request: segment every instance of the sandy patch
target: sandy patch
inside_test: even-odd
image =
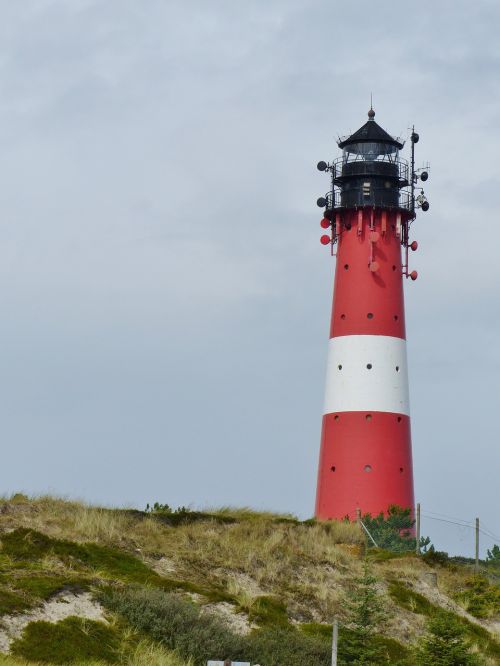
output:
[[[47,601],[40,607],[26,613],[3,616],[0,620],[0,652],[8,653],[12,642],[21,637],[23,631],[29,623],[42,620],[52,623],[56,623],[70,616],[74,616],[91,620],[106,622],[102,606],[92,598],[91,594],[87,592],[75,594],[67,591],[63,591]]]

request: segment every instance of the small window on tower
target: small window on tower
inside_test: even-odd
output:
[[[370,182],[364,182],[363,185],[363,195],[366,197],[370,196]]]

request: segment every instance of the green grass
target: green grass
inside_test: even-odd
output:
[[[0,616],[3,615],[25,610],[31,606],[30,602],[21,595],[18,595],[8,590],[0,589]]]
[[[25,630],[22,637],[13,643],[11,647],[11,653],[16,656],[35,661],[53,664],[69,664],[85,659],[97,659],[110,663],[116,663],[119,657],[120,639],[119,634],[112,628],[101,623],[74,617],[70,617],[56,624],[43,621],[29,623]]]
[[[487,579],[483,577],[477,576],[467,580],[464,585],[464,589],[454,595],[455,600],[462,603],[466,608],[468,612],[478,618],[487,618],[500,613],[500,588],[496,585],[491,585]]]
[[[262,596],[256,598],[249,611],[249,620],[261,626],[288,626],[289,622],[286,608],[282,601],[276,597],[268,596]]]
[[[391,581],[389,584],[389,593],[393,600],[400,606],[412,612],[422,615],[430,616],[435,612],[436,608],[427,598],[420,594],[415,592],[399,582],[395,581]]]
[[[110,579],[130,583],[137,583],[159,587],[167,591],[181,590],[206,596],[209,601],[228,601],[236,604],[235,599],[220,586],[206,587],[189,581],[163,577],[152,570],[136,557],[118,549],[93,543],[80,544],[65,540],[55,539],[34,530],[21,528],[2,536],[2,554],[12,559],[15,568],[25,570],[47,556],[56,557],[73,570],[78,569],[86,573],[93,572]],[[47,575],[35,575],[12,582],[16,587],[40,598],[47,598],[59,589],[69,586],[86,588],[89,584],[88,577],[75,575],[66,579]]]
[[[43,575],[34,575],[11,580],[12,585],[15,589],[23,591],[33,597],[44,600],[48,599],[56,593],[64,589],[69,589],[82,591],[89,589],[90,584],[85,578]]]
[[[109,577],[131,582],[161,584],[161,577],[150,569],[137,558],[117,549],[92,543],[82,544],[64,540],[55,539],[34,530],[26,528],[21,528],[2,536],[2,553],[17,561],[36,561],[48,556],[55,556],[68,565],[103,573]]]

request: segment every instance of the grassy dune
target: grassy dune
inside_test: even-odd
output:
[[[196,663],[202,663],[203,653],[198,644],[212,644],[214,652],[230,645],[234,653],[262,655],[263,666],[281,664],[276,643],[287,643],[290,653],[285,660],[293,666],[295,652],[306,653],[311,664],[328,664],[330,624],[334,615],[340,620],[345,637],[349,633],[348,600],[362,571],[366,540],[357,525],[341,522],[319,523],[297,520],[294,516],[232,508],[150,513],[129,509],[109,509],[47,496],[32,498],[17,494],[0,500],[0,615],[4,618],[28,617],[22,635],[12,642],[9,655],[0,656],[0,666],[60,663],[71,645],[78,645],[82,659],[70,663],[84,665],[119,663],[134,666],[182,666],[193,655]],[[377,582],[377,594],[384,608],[385,619],[375,637],[390,663],[413,664],[413,648],[426,631],[426,620],[437,615],[457,619],[484,664],[500,664],[500,594],[495,570],[476,577],[467,565],[371,550],[367,555]],[[104,623],[71,617],[51,624],[44,621],[43,612],[61,591],[98,598],[105,608]],[[171,632],[179,616],[191,627],[189,632]],[[42,618],[31,622],[28,613],[42,613]],[[57,647],[44,652],[43,644]]]

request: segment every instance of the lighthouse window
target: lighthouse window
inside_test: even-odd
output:
[[[367,312],[367,317],[368,319],[372,319],[374,315],[372,314],[374,313],[369,312],[368,314]]]
[[[336,467],[335,466],[331,466],[331,471],[334,472],[336,471]]]
[[[369,363],[366,365],[367,369],[371,370],[373,366],[371,365],[373,364]]]
[[[372,469],[371,465],[365,465],[364,470],[366,472],[371,472],[372,470]]]
[[[342,365],[340,364],[339,363],[338,368],[339,371],[342,370]]]
[[[370,182],[364,182],[363,185],[363,195],[366,197],[370,196]]]

